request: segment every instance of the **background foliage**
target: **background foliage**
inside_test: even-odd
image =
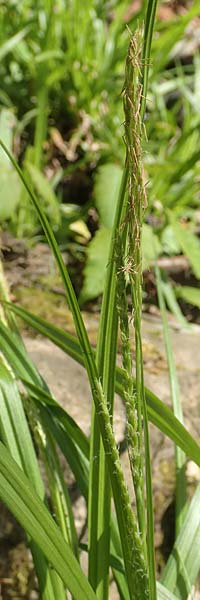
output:
[[[96,0],[83,3],[78,1],[68,2],[68,10],[62,0],[33,3],[27,0],[19,4],[13,0],[2,4],[0,29],[1,83],[0,99],[1,105],[0,134],[10,149],[14,148],[24,170],[41,200],[59,241],[66,246],[85,264],[83,286],[80,298],[82,302],[97,296],[103,290],[103,278],[99,273],[106,268],[108,247],[116,196],[114,192],[123,164],[124,149],[121,93],[123,84],[123,67],[129,34],[126,24],[134,31],[138,20],[143,18],[143,6],[135,8],[127,1],[102,3]],[[196,39],[199,31],[198,2],[184,6],[178,3],[171,7],[164,3],[159,7],[153,42],[145,124],[147,140],[144,144],[145,158],[145,174],[148,192],[148,207],[143,235],[144,267],[148,267],[156,255],[163,256],[186,255],[195,278],[199,280],[199,156],[199,76],[200,62]],[[37,218],[27,201],[27,197],[7,159],[1,151],[0,156],[1,195],[0,222],[18,237],[24,236],[33,241],[41,232]],[[176,286],[176,296],[199,306],[199,291],[188,285],[186,289]],[[96,213],[90,212],[94,206]],[[105,191],[102,198],[102,185]]]
[[[177,378],[166,317],[166,300],[181,319],[173,289],[156,268],[157,288],[165,338],[173,405],[173,413],[149,390],[144,389],[142,362],[141,323],[141,270],[151,266],[157,257],[185,254],[196,283],[200,278],[198,223],[199,188],[199,53],[194,54],[194,30],[198,29],[199,2],[183,6],[177,3],[163,18],[162,5],[156,23],[150,64],[141,64],[142,73],[149,71],[149,84],[143,134],[144,171],[148,193],[148,203],[143,230],[143,265],[140,259],[134,226],[135,244],[133,248],[137,261],[133,276],[123,276],[128,249],[126,240],[118,238],[123,210],[127,210],[126,197],[128,170],[126,166],[120,187],[124,158],[122,93],[125,59],[130,33],[125,23],[133,32],[146,13],[146,2],[134,12],[129,2],[69,1],[67,8],[64,0],[38,2],[9,0],[2,3],[0,30],[1,90],[0,136],[8,149],[1,142],[0,159],[0,219],[2,228],[33,243],[39,236],[47,240],[53,252],[73,317],[77,336],[72,336],[39,317],[9,302],[3,273],[0,282],[3,305],[1,316],[0,398],[1,406],[0,429],[0,496],[25,530],[32,554],[42,600],[65,599],[67,589],[75,600],[107,600],[109,593],[108,580],[111,567],[121,600],[161,599],[187,600],[199,573],[199,485],[188,508],[186,500],[185,454],[200,466],[200,447],[183,425]],[[86,367],[94,401],[90,441],[68,413],[60,407],[27,354],[15,320],[15,314]],[[155,581],[151,481],[147,418],[174,441],[176,448],[176,529],[174,546],[159,583]],[[84,256],[84,277],[79,302],[85,302],[99,295],[106,280],[102,305],[98,340],[96,352],[90,345],[76,296],[58,244]],[[128,445],[132,441],[130,456],[137,507],[132,508],[111,423],[114,391],[120,393],[127,407]],[[88,541],[84,548],[88,553],[88,578],[82,571],[79,561],[79,548],[71,503],[62,468],[61,453],[69,466],[87,503],[88,517]],[[129,340],[128,295],[130,289],[134,316],[136,352],[136,378],[133,373]],[[199,306],[199,288],[178,285],[175,290],[176,295]],[[119,316],[122,343],[123,369],[116,368],[117,336],[117,312]],[[145,448],[147,501],[144,512],[142,456],[143,443]],[[122,262],[115,278],[115,245],[117,240],[122,243]],[[151,36],[155,3],[149,1],[150,20],[145,20],[145,32]],[[44,465],[46,480],[45,487],[41,476],[36,448]],[[128,244],[134,243],[127,220]],[[111,512],[111,487],[116,513]],[[137,173],[137,162],[134,156],[133,180]]]

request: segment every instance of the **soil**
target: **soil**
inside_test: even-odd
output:
[[[19,300],[24,306],[70,331],[74,331],[71,315],[67,310],[50,254],[42,245],[40,251],[32,250],[31,258],[24,249],[24,263],[22,259],[22,248],[15,258],[14,268],[11,260],[6,262],[6,274],[11,286],[12,298]],[[57,399],[79,424],[88,436],[90,432],[91,398],[85,370],[48,341],[38,336],[33,338],[30,330],[24,329],[24,339],[28,352]],[[157,571],[158,577],[173,546],[174,534],[174,509],[175,475],[174,450],[173,443],[151,424],[150,427],[152,468],[155,514],[155,536]],[[30,600],[38,599],[37,586],[30,554],[26,544],[23,532],[5,508],[1,506],[0,525],[0,579],[3,600],[11,598],[26,598]],[[184,330],[169,314],[172,343],[180,386],[185,426],[200,442],[199,383],[200,370],[198,357],[200,337],[200,329],[198,325],[191,325]],[[149,314],[143,316],[143,343],[145,374],[145,384],[170,407],[171,400],[161,321],[157,310],[155,315]],[[67,473],[67,478],[72,499],[77,529],[80,536],[85,529],[86,513],[85,503],[74,483],[71,474]],[[114,425],[117,441],[123,449],[126,420],[122,401],[116,397]],[[94,346],[96,342],[99,314],[93,304],[93,312],[84,312],[84,317],[91,342]],[[188,460],[188,496],[190,497],[200,478],[200,471],[192,462]],[[128,464],[127,453],[123,451],[120,458],[131,494],[131,479]],[[111,589],[111,600],[118,600],[118,595],[113,583]],[[86,568],[86,555],[82,555],[83,568]]]

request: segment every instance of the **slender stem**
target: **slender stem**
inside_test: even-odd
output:
[[[5,151],[17,171],[27,190],[34,206],[35,207],[48,242],[54,254],[65,289],[68,303],[72,312],[78,338],[84,357],[86,367],[99,422],[100,430],[108,464],[120,535],[128,586],[129,587],[130,597],[136,600],[149,599],[147,569],[139,535],[137,523],[132,510],[122,468],[120,464],[119,455],[112,428],[109,411],[100,380],[98,371],[95,363],[94,356],[83,321],[78,304],[68,272],[65,266],[54,235],[42,208],[35,195],[29,186],[19,166],[2,141],[0,139],[0,144]]]
[[[89,516],[88,520],[89,526],[89,579],[95,590],[96,588],[99,600],[106,600],[108,593],[108,587],[110,540],[110,509],[111,499],[110,480],[106,464],[106,459],[103,447],[100,441],[100,435],[97,415],[93,409],[92,420],[90,461],[89,496]],[[112,419],[115,380],[115,372],[117,341],[117,314],[116,309],[115,252],[116,232],[119,225],[124,208],[124,201],[125,197],[128,173],[125,167],[122,179],[116,213],[109,255],[105,285],[102,304],[98,336],[96,363],[100,374],[105,395],[109,400],[109,412]],[[99,474],[101,473],[101,483],[99,486]],[[106,488],[106,496],[104,491]]]

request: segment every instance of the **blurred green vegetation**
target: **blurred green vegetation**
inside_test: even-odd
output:
[[[106,269],[107,255],[116,200],[116,193],[124,160],[122,93],[124,73],[124,61],[127,49],[130,29],[134,31],[138,21],[142,21],[145,4],[114,0],[103,2],[99,0],[45,0],[23,0],[20,4],[15,0],[1,2],[0,21],[0,106],[0,136],[14,153],[38,195],[60,244],[82,255],[85,263],[81,301],[87,301],[102,292],[103,282],[102,271]],[[146,117],[146,140],[144,144],[144,167],[148,193],[148,205],[143,236],[144,267],[148,268],[157,256],[186,254],[191,271],[197,284],[200,276],[199,206],[200,152],[200,84],[200,56],[198,48],[199,20],[199,2],[162,2],[159,7],[153,43]],[[2,229],[8,229],[14,236],[33,241],[41,235],[40,226],[17,176],[5,155],[0,151],[0,221]],[[184,298],[196,306],[200,305],[200,290],[188,285],[186,290],[179,285],[174,289],[178,298]]]

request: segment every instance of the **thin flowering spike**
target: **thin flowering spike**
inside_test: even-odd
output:
[[[125,396],[128,426],[129,456],[132,476],[135,492],[140,533],[144,553],[147,552],[151,576],[151,583],[150,598],[156,598],[156,592],[154,583],[155,577],[155,571],[153,541],[153,516],[149,443],[147,413],[144,386],[141,329],[142,289],[142,259],[141,250],[142,226],[145,210],[147,206],[146,186],[144,180],[142,147],[141,142],[145,129],[141,119],[141,108],[143,101],[141,74],[143,65],[141,61],[142,47],[142,30],[138,30],[130,40],[125,72],[125,82],[123,92],[125,119],[125,132],[124,137],[126,148],[126,161],[128,173],[128,194],[127,211],[120,229],[126,226],[127,236],[126,240],[127,254],[126,259],[121,261],[121,268],[118,260],[118,305],[119,319],[122,342],[122,355],[123,365],[128,373],[127,387]],[[128,350],[130,341],[128,317],[124,318],[123,311],[127,311],[126,288],[127,278],[130,285],[135,338],[136,382],[135,394],[133,394],[132,377],[132,366],[128,357]],[[144,460],[145,456],[147,511],[145,507]]]
[[[127,429],[128,451],[130,465],[136,500],[137,512],[139,528],[140,534],[143,529],[143,507],[144,499],[142,495],[141,482],[141,466],[138,429],[138,417],[136,403],[136,398],[132,374],[133,365],[130,338],[128,311],[128,305],[126,291],[126,286],[125,273],[128,274],[128,265],[123,267],[123,253],[120,235],[116,247],[116,261],[118,278],[117,291],[117,306],[119,317],[119,321],[122,350],[121,348],[122,360],[122,364],[126,374],[126,380],[124,394],[127,418]],[[146,554],[146,543],[143,539],[144,547],[144,551]]]
[[[123,254],[122,249],[120,257],[120,239],[118,243],[117,269],[118,275],[118,305],[119,319],[122,342],[122,355],[123,365],[128,374],[126,395],[127,427],[129,446],[129,458],[136,499],[139,527],[142,538],[144,550],[146,550],[146,530],[145,515],[143,457],[142,409],[141,392],[141,372],[139,352],[138,330],[139,314],[141,303],[141,293],[136,293],[135,281],[138,277],[141,270],[141,258],[140,254],[141,238],[141,226],[143,214],[146,204],[146,193],[143,176],[141,140],[142,134],[142,128],[140,116],[141,94],[142,90],[140,82],[141,76],[141,69],[140,65],[142,32],[138,30],[130,40],[125,72],[125,82],[123,92],[125,119],[125,130],[126,160],[129,174],[128,183],[128,194],[127,213],[121,227],[121,232],[126,224],[128,253],[124,263],[122,258]],[[125,273],[131,283],[133,311],[135,330],[136,354],[136,393],[133,395],[132,368],[132,361],[127,358],[130,354],[130,336],[128,324]]]

